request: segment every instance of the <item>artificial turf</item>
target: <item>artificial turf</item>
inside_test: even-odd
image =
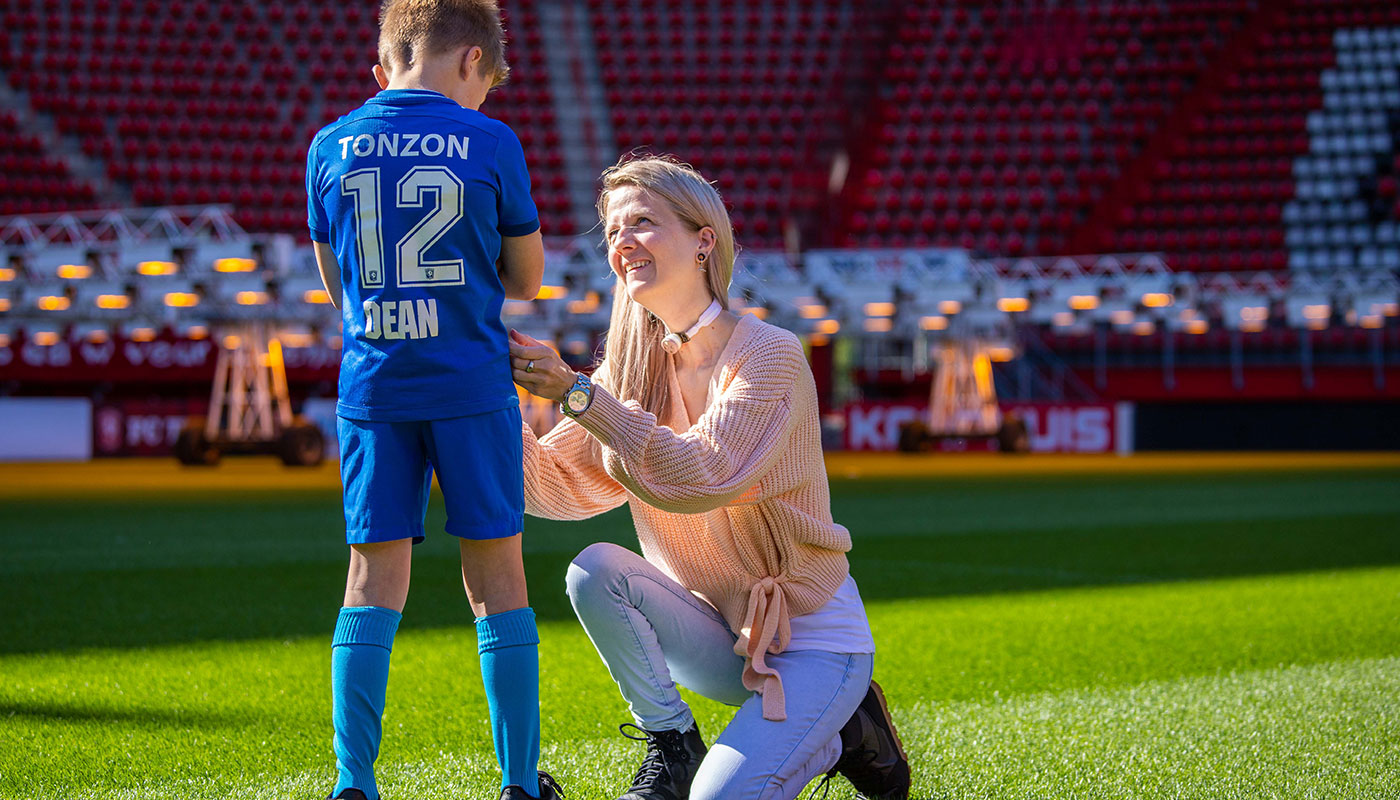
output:
[[[1261,471],[1224,465],[1154,471],[1139,457],[1132,468],[1064,471],[1022,460],[1004,475],[986,460],[921,478],[833,479],[833,508],[856,540],[851,559],[878,641],[877,667],[914,761],[915,798],[1395,798],[1400,788],[1400,466],[1310,462]],[[196,474],[149,462],[0,468],[0,783],[0,798],[323,798],[331,779],[328,642],[345,576],[334,472],[297,473],[254,460]],[[380,772],[386,798],[495,798],[498,788],[468,609],[460,589],[455,544],[439,532],[417,549],[412,593],[394,653]],[[632,541],[627,514],[617,512],[583,523],[528,522],[526,550],[532,602],[541,618],[543,765],[560,777],[570,798],[614,798],[627,784],[641,751],[616,733],[626,709],[561,594],[567,559],[592,540]],[[697,698],[697,716],[708,739],[722,727],[730,709]],[[441,530],[442,506],[434,499],[428,528]],[[832,798],[855,796],[838,778]]]

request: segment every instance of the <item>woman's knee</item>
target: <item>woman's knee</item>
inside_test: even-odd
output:
[[[691,790],[690,800],[732,800],[736,798],[751,798],[755,800],[779,800],[782,796],[782,785],[765,767],[761,760],[751,758],[720,743],[716,743],[707,754],[697,774]]]
[[[573,559],[566,572],[565,580],[567,593],[572,601],[598,589],[612,587],[621,573],[621,567],[630,559],[639,558],[631,551],[618,545],[606,542],[599,542],[588,546]]]

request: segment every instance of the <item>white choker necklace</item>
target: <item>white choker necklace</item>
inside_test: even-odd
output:
[[[722,307],[717,300],[713,300],[694,325],[683,333],[670,332],[662,339],[662,348],[669,354],[673,355],[680,351],[681,347],[706,326],[715,320],[722,311]]]

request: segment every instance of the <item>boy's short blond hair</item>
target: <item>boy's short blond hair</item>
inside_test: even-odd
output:
[[[387,71],[395,67],[406,67],[414,63],[415,54],[434,55],[465,46],[479,46],[484,51],[480,69],[494,75],[494,85],[505,84],[510,72],[505,56],[505,35],[497,0],[384,0],[380,13],[380,32],[378,47],[380,65]]]

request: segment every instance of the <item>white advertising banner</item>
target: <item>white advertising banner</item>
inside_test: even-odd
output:
[[[0,398],[0,461],[38,461],[89,460],[92,456],[92,402],[86,398]]]

